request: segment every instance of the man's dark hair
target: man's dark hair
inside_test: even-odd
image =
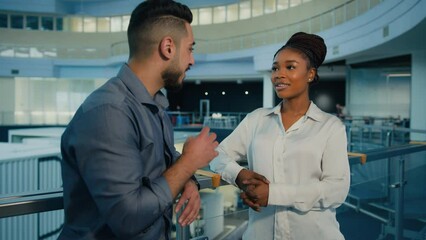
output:
[[[170,0],[146,0],[138,5],[132,12],[127,32],[129,47],[129,59],[135,56],[142,57],[146,57],[150,55],[154,49],[154,45],[159,43],[163,37],[167,35],[172,37],[174,41],[178,44],[183,36],[187,36],[185,22],[190,24],[192,21],[192,14],[190,10],[186,5]]]

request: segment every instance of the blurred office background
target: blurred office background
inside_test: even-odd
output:
[[[350,158],[352,183],[350,193],[344,205],[339,208],[337,216],[346,239],[426,239],[426,85],[426,0],[182,0],[193,12],[194,20],[192,24],[195,38],[195,64],[187,74],[183,89],[176,93],[166,93],[170,102],[169,115],[175,127],[176,148],[181,149],[186,137],[198,133],[202,126],[211,126],[222,141],[249,112],[260,107],[272,107],[279,103],[270,81],[270,69],[274,52],[284,44],[293,33],[300,31],[319,34],[326,40],[328,51],[324,65],[319,68],[320,82],[310,89],[311,98],[324,111],[338,115],[346,125]],[[56,239],[63,223],[61,188],[59,138],[78,107],[91,92],[115,75],[128,56],[126,31],[131,11],[141,1],[131,0],[0,0],[0,239]],[[175,239],[194,239],[198,237],[213,239],[238,239],[246,226],[247,208],[240,202],[237,188],[222,183],[221,187],[213,187],[207,180],[202,191],[203,210],[199,219],[188,229],[174,228]]]

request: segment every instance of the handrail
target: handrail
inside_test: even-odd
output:
[[[345,122],[346,127],[352,127],[369,129],[384,130],[398,131],[402,132],[413,133],[417,133],[426,134],[426,130],[416,129],[407,128],[396,126],[386,126],[370,124],[365,124],[351,123],[347,123]]]
[[[4,195],[0,199],[0,219],[3,218],[22,215],[44,212],[58,210],[63,209],[63,194],[62,189],[54,189],[56,190],[40,191],[36,191],[20,195],[12,194],[8,195]]]
[[[364,153],[359,153],[359,155],[357,156],[349,157],[349,160],[351,165],[359,163],[363,163],[363,156],[360,155],[365,155],[366,161],[370,162],[373,161],[380,160],[385,158],[389,158],[402,155],[409,154],[417,152],[426,151],[426,145],[424,144],[405,144],[407,145],[402,145],[389,147],[380,149],[376,149],[370,150]]]
[[[63,191],[61,187],[57,189],[49,190],[41,190],[23,193],[19,195],[15,194],[10,194],[0,195],[0,219],[3,218],[22,215],[58,210],[63,209]],[[203,176],[196,173],[196,177],[200,185],[200,189],[214,188],[219,185],[217,183],[217,179],[215,176],[209,177]],[[226,185],[225,181],[221,181],[220,185]]]

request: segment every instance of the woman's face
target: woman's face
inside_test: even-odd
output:
[[[305,55],[297,50],[289,48],[285,48],[279,52],[274,59],[272,67],[271,81],[272,81],[276,93],[279,98],[288,100],[301,97],[308,97],[308,93],[309,83],[314,78],[315,74],[315,69],[312,68],[308,69],[309,62]]]

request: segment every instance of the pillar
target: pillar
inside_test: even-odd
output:
[[[410,128],[413,129],[426,130],[426,108],[425,104],[426,102],[426,97],[425,93],[426,89],[426,51],[420,51],[412,53],[412,69],[411,90],[410,123]],[[426,133],[411,133],[411,140],[418,141],[426,141]]]
[[[263,75],[263,107],[273,107],[275,104],[274,100],[275,98],[275,94],[273,86],[271,80],[271,73],[269,72],[264,72]]]

